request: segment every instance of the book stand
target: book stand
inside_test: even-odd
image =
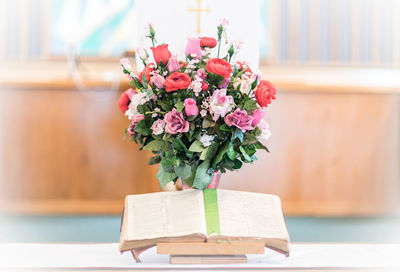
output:
[[[157,243],[157,254],[170,254],[170,264],[230,264],[247,263],[247,259],[246,254],[264,254],[265,243],[261,242],[231,241],[220,241],[216,242],[161,242]]]

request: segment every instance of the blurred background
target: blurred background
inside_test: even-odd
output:
[[[400,0],[260,0],[259,21],[260,68],[264,78],[273,82],[278,90],[277,100],[268,107],[266,118],[273,132],[269,142],[270,154],[259,154],[259,160],[237,172],[222,176],[221,188],[277,194],[281,197],[292,241],[400,242],[400,103]],[[138,151],[138,146],[122,139],[124,128],[130,123],[119,111],[116,103],[121,92],[129,87],[128,82],[122,75],[119,60],[123,55],[133,59],[137,45],[135,0],[12,0],[0,0],[0,242],[118,242],[120,218],[125,195],[161,191],[156,177],[157,167],[146,165],[149,154]],[[199,4],[212,8],[212,1],[181,0],[193,6]]]

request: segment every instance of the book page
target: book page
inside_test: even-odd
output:
[[[125,229],[126,233],[125,240],[135,240],[152,239],[166,237],[174,237],[200,233],[206,235],[203,195],[202,190],[186,190],[177,192],[163,192],[157,193],[127,196],[125,212],[127,213],[125,218],[127,223]]]
[[[232,237],[250,237],[267,238],[288,240],[289,239],[283,215],[279,196],[264,194],[226,190],[222,190],[218,189],[218,206],[219,210],[221,235]]]

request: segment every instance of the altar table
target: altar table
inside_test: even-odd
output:
[[[104,270],[108,271],[117,270],[181,270],[202,270],[206,269],[219,270],[232,269],[236,271],[248,270],[307,271],[319,271],[323,270],[336,271],[344,270],[359,271],[400,271],[400,244],[363,244],[341,243],[292,243],[290,257],[286,257],[267,248],[264,255],[248,255],[248,264],[218,265],[169,265],[169,255],[156,255],[156,247],[141,254],[142,263],[135,263],[129,251],[120,255],[117,243],[100,243],[90,244],[76,243],[62,244],[56,243],[52,244],[28,243],[0,243],[0,271],[10,271],[31,269],[38,270],[72,270],[76,271],[89,270]]]

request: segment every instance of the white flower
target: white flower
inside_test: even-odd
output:
[[[261,139],[265,140],[265,141],[269,139],[272,134],[270,130],[269,124],[264,121],[266,120],[261,119],[258,125],[262,133],[260,136]]]
[[[203,117],[207,115],[207,110],[204,110],[204,109],[200,111],[200,115]]]
[[[251,88],[251,82],[248,80],[244,80],[241,82],[240,91],[241,93],[246,95],[250,92]]]
[[[150,97],[144,92],[139,92],[131,97],[131,102],[128,109],[125,113],[126,117],[127,115],[129,119],[132,120],[132,117],[140,113],[137,110],[137,106],[145,103],[150,100]]]
[[[207,147],[214,141],[215,137],[214,135],[202,134],[199,139],[203,146],[206,147]]]
[[[231,111],[234,106],[234,100],[232,96],[228,95],[226,95],[226,89],[217,89],[219,90],[215,90],[211,98],[209,107],[211,115],[213,116],[213,120],[215,121],[220,117],[225,117],[226,114]]]
[[[188,89],[192,89],[195,94],[195,96],[198,96],[201,91],[202,85],[202,81],[203,81],[199,76],[195,75],[194,80],[193,80],[188,88]]]
[[[132,73],[133,71],[130,61],[126,58],[122,58],[120,61],[120,63],[123,69],[127,71],[128,73]]]

